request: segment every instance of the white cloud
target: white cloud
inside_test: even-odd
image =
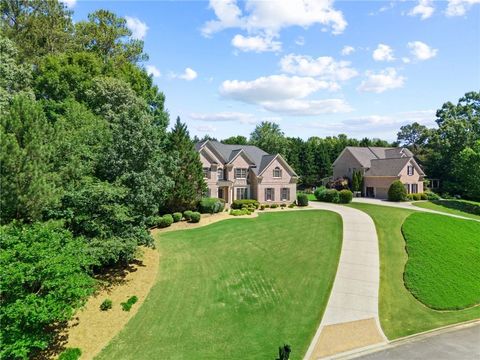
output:
[[[324,80],[333,81],[344,81],[349,79],[358,75],[358,73],[354,68],[350,67],[350,62],[346,61],[337,61],[333,58],[328,56],[319,57],[315,59],[306,55],[300,55],[290,54],[283,57],[280,61],[280,65],[283,72],[303,76],[318,77]]]
[[[447,16],[462,16],[466,14],[466,13],[470,8],[472,6],[476,4],[480,4],[480,0],[448,0],[448,4],[447,8],[445,12]]]
[[[406,64],[410,63],[411,61],[411,59],[407,57],[402,57],[402,62]]]
[[[403,87],[405,81],[405,77],[398,75],[394,68],[387,68],[376,73],[372,71],[366,71],[366,79],[362,81],[362,82],[358,88],[359,91],[368,92],[381,93],[387,90]]]
[[[409,42],[407,45],[411,52],[414,57],[418,60],[427,60],[436,56],[438,52],[438,49],[435,49],[424,43],[420,41],[415,41],[413,42]]]
[[[393,49],[389,46],[385,44],[379,44],[375,50],[373,52],[372,56],[375,61],[392,61],[395,59],[393,55]]]
[[[178,74],[172,73],[170,74],[171,78],[176,78],[188,81],[191,81],[197,78],[198,75],[196,71],[188,67],[187,67],[182,74]]]
[[[305,40],[303,36],[300,36],[296,38],[295,43],[296,45],[300,46],[304,46],[305,44]]]
[[[75,6],[77,2],[77,0],[62,0],[61,2],[69,9],[73,9]]]
[[[343,113],[352,111],[352,109],[348,103],[343,99],[334,99],[312,100],[289,99],[289,100],[273,102],[265,102],[261,105],[267,110],[274,112],[292,116],[312,116],[329,113]]]
[[[143,22],[137,18],[128,16],[125,16],[126,21],[126,25],[130,30],[132,33],[132,38],[135,39],[143,40],[145,37],[148,29],[149,29],[147,25]]]
[[[215,113],[193,113],[189,114],[189,117],[194,120],[200,121],[223,122],[239,122],[245,124],[252,124],[258,122],[253,114],[248,113],[234,112],[219,112]]]
[[[240,28],[251,33],[262,33],[271,36],[278,36],[281,29],[292,26],[299,26],[306,28],[315,24],[321,24],[325,26],[329,26],[334,34],[342,33],[346,27],[347,23],[343,16],[342,12],[334,9],[332,0],[300,0],[278,1],[261,1],[247,0],[244,4],[243,10],[239,7],[236,0],[210,0],[210,7],[215,13],[217,19],[206,22],[202,30],[203,36],[210,36],[214,33],[229,28]]]
[[[194,127],[198,132],[207,133],[212,133],[216,131],[217,129],[217,128],[211,125],[205,124],[207,125],[201,125]]]
[[[220,88],[220,94],[225,97],[253,104],[269,101],[276,101],[285,100],[293,98],[304,98],[317,91],[323,89],[327,89],[332,85],[328,82],[308,77],[304,77],[281,75],[272,75],[265,77],[261,77],[251,81],[228,80],[223,82]]]
[[[152,65],[146,65],[146,70],[148,74],[153,76],[154,77],[160,77],[161,75],[161,73],[156,66]]]
[[[407,15],[414,16],[420,15],[421,19],[424,20],[430,17],[431,17],[435,10],[432,0],[419,0],[417,5],[413,8],[411,10]]]
[[[344,46],[341,51],[341,55],[346,56],[347,56],[353,53],[354,51],[355,53],[355,48],[351,46]]]
[[[231,40],[232,45],[241,51],[245,52],[249,52],[251,51],[259,53],[262,52],[277,51],[281,51],[281,42],[275,41],[270,37],[254,36],[246,37],[242,35],[238,34]]]

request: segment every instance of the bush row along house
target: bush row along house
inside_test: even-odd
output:
[[[203,167],[205,180],[208,187],[208,196],[221,198],[225,200],[227,205],[238,199],[255,199],[261,203],[291,203],[296,201],[296,185],[299,177],[280,154],[269,154],[255,146],[247,145],[228,145],[216,141],[209,140],[195,144],[199,154]]]
[[[412,152],[406,148],[382,147],[346,147],[337,158],[333,164],[333,176],[335,179],[340,178],[347,178],[351,180],[354,172],[359,170],[363,177],[363,196],[383,199],[388,197],[388,190],[393,181],[400,180],[404,185],[408,193],[420,193],[424,192],[424,182],[425,174],[421,168],[415,160]]]

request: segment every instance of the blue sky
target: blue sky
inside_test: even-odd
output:
[[[210,135],[221,139],[233,135],[248,135],[259,121],[277,121],[286,135],[303,137],[336,135],[343,132],[353,137],[379,137],[394,141],[399,127],[414,121],[433,126],[435,111],[446,101],[455,101],[466,92],[480,89],[480,0],[418,1],[339,1],[305,0],[242,2],[233,0],[189,1],[70,1],[66,4],[74,10],[74,21],[85,19],[90,12],[102,8],[108,9],[125,18],[135,37],[143,39],[150,59],[142,64],[152,74],[155,82],[166,95],[166,105],[172,120],[178,115],[187,123],[192,135]]]

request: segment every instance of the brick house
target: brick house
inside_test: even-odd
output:
[[[405,148],[367,147],[346,147],[337,158],[333,164],[333,176],[335,179],[343,177],[351,180],[354,171],[360,171],[364,177],[363,192],[364,196],[378,198],[388,198],[388,190],[392,182],[399,179],[404,185],[408,193],[422,193],[424,189],[423,181],[426,175],[415,160],[412,152]]]
[[[269,154],[255,146],[245,145],[231,145],[209,140],[196,144],[196,150],[199,152],[204,171],[204,175],[208,188],[208,196],[221,198],[225,200],[226,204],[230,204],[237,199],[255,199],[262,203],[291,203],[296,201],[296,184],[299,177],[280,154]]]

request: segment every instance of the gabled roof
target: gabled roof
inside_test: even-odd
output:
[[[197,151],[200,151],[203,147],[208,146],[219,155],[221,156],[224,165],[228,164],[242,153],[244,153],[249,160],[255,165],[251,170],[257,175],[263,171],[273,160],[277,155],[269,154],[255,146],[249,145],[236,145],[224,144],[220,142],[211,140],[207,140],[207,141],[196,143],[195,147]],[[293,174],[295,174],[291,168],[289,167]]]
[[[371,167],[365,172],[365,176],[398,176],[401,171],[412,158],[404,157],[402,158],[380,159],[375,159],[371,161]]]
[[[362,166],[366,168],[371,168],[371,160],[382,159],[388,159],[409,158],[413,158],[413,153],[409,150],[405,148],[393,147],[355,147],[347,146],[344,151],[349,151],[357,160]]]

